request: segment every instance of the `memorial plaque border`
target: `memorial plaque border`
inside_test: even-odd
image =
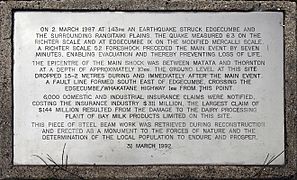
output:
[[[1,67],[0,76],[1,89],[0,139],[0,178],[83,178],[87,179],[94,178],[163,178],[206,178],[277,178],[284,177],[291,178],[296,177],[297,142],[296,131],[297,100],[296,81],[297,77],[296,70],[297,65],[296,60],[296,3],[292,1],[217,1],[213,2],[203,1],[188,1],[176,0],[172,1],[168,0],[146,1],[137,0],[117,1],[113,0],[95,1],[91,0],[87,2],[80,0],[71,1],[65,0],[59,1],[42,0],[12,1],[0,1],[0,63]],[[43,166],[17,166],[13,165],[13,88],[12,80],[13,68],[13,15],[14,11],[29,11],[34,11],[122,11],[147,11],[145,12],[164,11],[219,12],[281,11],[284,13],[284,58],[285,120],[285,165],[279,166],[256,166],[250,165],[246,166],[222,165],[218,166],[212,165],[158,165],[116,166],[71,166],[67,167],[66,171],[61,169],[56,172],[51,167]],[[264,163],[265,157],[262,158]]]

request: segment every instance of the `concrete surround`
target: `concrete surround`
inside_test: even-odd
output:
[[[292,179],[297,178],[297,142],[296,131],[297,109],[297,75],[296,71],[297,67],[296,58],[296,3],[293,1],[232,1],[180,0],[150,0],[146,1],[136,0],[127,0],[123,1],[111,0],[31,0],[26,0],[20,1],[12,0],[0,1],[0,63],[1,67],[0,76],[0,93],[1,99],[0,103],[1,107],[0,122],[0,179],[14,179],[18,178],[35,179],[51,178],[64,179],[150,179],[220,179],[224,178],[229,179],[247,179],[270,178],[283,178]],[[226,12],[239,11],[280,11],[284,12],[284,41],[285,65],[284,69],[285,79],[285,148],[286,160],[284,166],[234,166],[230,165],[226,166],[200,165],[168,165],[124,166],[59,166],[15,166],[12,164],[13,148],[13,110],[12,67],[13,63],[12,54],[12,30],[13,14],[15,10],[78,11],[195,11],[206,11],[211,12],[222,11]]]

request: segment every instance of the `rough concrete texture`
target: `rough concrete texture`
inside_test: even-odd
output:
[[[297,150],[296,139],[297,92],[296,79],[297,81],[296,66],[296,5],[295,1],[219,1],[193,0],[150,0],[146,1],[138,0],[127,0],[123,1],[111,0],[32,0],[16,1],[12,0],[4,1],[0,1],[0,63],[1,67],[0,76],[0,94],[1,98],[0,131],[0,178],[5,179],[25,178],[34,179],[48,178],[77,179],[121,179],[125,178],[132,179],[229,179],[257,179],[261,178],[296,179]],[[41,166],[15,166],[12,164],[13,148],[13,134],[12,69],[13,60],[12,55],[12,19],[13,11],[17,9],[22,10],[89,10],[112,11],[122,10],[161,11],[167,10],[172,11],[176,10],[205,11],[283,11],[285,15],[284,31],[285,35],[285,108],[286,132],[285,145],[286,163],[282,166],[209,166],[205,165],[201,166],[197,165],[182,166],[176,165],[172,166],[168,165],[130,166],[75,166],[63,167],[51,166],[53,167]]]

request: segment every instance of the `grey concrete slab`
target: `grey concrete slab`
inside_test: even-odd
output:
[[[297,93],[296,79],[297,81],[296,66],[296,3],[293,1],[219,1],[169,0],[165,1],[161,0],[153,1],[130,0],[124,1],[109,0],[99,1],[91,0],[87,1],[83,0],[40,0],[12,1],[0,1],[0,64],[1,68],[0,75],[0,95],[1,99],[0,130],[0,177],[3,179],[28,178],[39,179],[44,178],[79,179],[120,179],[127,178],[131,179],[148,178],[153,179],[157,178],[164,179],[207,179],[214,178],[218,179],[227,178],[239,179],[278,178],[286,178],[293,179],[296,175],[296,161],[297,157],[296,134],[296,122],[297,108],[296,103]],[[62,11],[69,10],[86,11],[90,10],[109,11],[182,11],[207,11],[211,12],[222,11],[280,11],[284,12],[284,38],[285,66],[284,70],[285,74],[285,152],[286,156],[285,165],[279,166],[221,166],[205,165],[201,166],[197,165],[179,165],[119,166],[36,166],[13,166],[13,104],[12,67],[13,63],[12,52],[12,32],[13,12],[16,10],[47,10]]]

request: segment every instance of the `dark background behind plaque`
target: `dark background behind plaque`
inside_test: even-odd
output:
[[[292,179],[296,178],[296,157],[297,153],[296,140],[296,99],[297,95],[296,90],[296,4],[294,1],[197,1],[168,0],[166,1],[161,0],[153,1],[130,0],[124,1],[107,0],[103,1],[65,0],[48,1],[29,0],[25,1],[0,1],[0,25],[1,29],[0,38],[0,62],[1,66],[0,77],[1,102],[0,127],[0,176],[2,179],[29,178],[67,178],[71,179],[81,177],[86,179],[95,178],[159,178],[164,179],[168,178],[172,179],[183,178],[200,178],[204,179],[211,178],[232,178],[236,179],[267,178]],[[67,168],[68,172],[61,170],[56,171],[45,166],[13,166],[12,161],[13,152],[12,151],[13,128],[12,105],[12,37],[12,14],[15,9],[24,10],[53,10],[57,11],[62,10],[105,10],[112,11],[116,10],[159,11],[176,11],[174,10],[194,11],[283,11],[285,16],[284,22],[285,46],[285,111],[285,136],[286,164],[283,166],[195,166],[168,166],[164,165],[160,166],[72,166]]]

